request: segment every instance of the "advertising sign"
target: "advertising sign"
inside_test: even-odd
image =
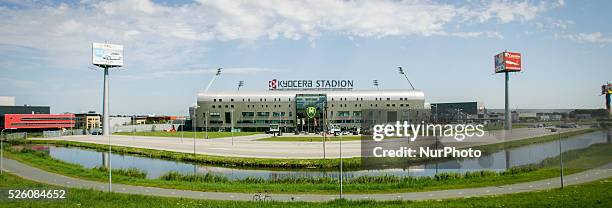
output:
[[[279,124],[270,124],[270,129],[268,129],[272,132],[278,132],[280,131],[280,127]]]
[[[104,43],[92,43],[92,65],[102,66],[117,67],[123,66],[123,45],[110,44]]]
[[[602,85],[602,95],[607,94],[612,94],[612,84],[608,84],[606,85]]]
[[[349,90],[353,88],[353,80],[281,80],[273,79],[268,82],[269,84],[269,90],[311,90],[322,89],[343,90]]]
[[[512,52],[503,52],[494,56],[494,61],[495,73],[508,72],[512,72],[521,71],[522,69],[521,58],[521,54],[520,53]]]

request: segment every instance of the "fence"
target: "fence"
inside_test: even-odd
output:
[[[26,139],[27,137],[27,133],[25,132],[20,132],[16,133],[4,134],[4,138],[2,139],[9,140],[15,140]]]
[[[61,131],[43,131],[43,138],[58,137],[62,136],[61,135]]]
[[[141,125],[132,125],[116,126],[112,127],[112,132],[134,132],[132,131],[139,132],[151,132],[158,131],[169,130],[173,128],[173,124],[143,124]],[[179,125],[178,124],[174,124],[174,128],[177,129]]]

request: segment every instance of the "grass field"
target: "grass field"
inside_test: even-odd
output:
[[[194,138],[194,134],[197,139],[204,139],[206,135],[206,132],[192,132],[190,131],[180,132],[175,132],[119,132],[113,133],[113,135],[136,136],[140,136],[163,137],[173,137],[180,138],[181,136],[185,138]],[[208,138],[216,138],[231,137],[233,133],[229,132],[208,132]],[[262,132],[234,132],[233,135],[236,136],[245,136],[258,134],[262,134]]]
[[[261,207],[342,207],[361,208],[384,207],[392,208],[407,207],[425,207],[429,208],[444,207],[572,207],[612,207],[612,177],[608,179],[580,185],[570,186],[563,189],[555,189],[537,192],[532,192],[486,197],[481,197],[443,200],[421,201],[392,201],[384,202],[336,200],[328,202],[313,203],[305,202],[250,202],[228,201],[202,200],[160,197],[112,193],[83,189],[68,189],[67,199],[59,200],[9,200],[4,198],[0,199],[0,207],[42,207],[47,208],[62,207],[146,207],[150,208],[161,207],[238,207],[242,208]],[[2,174],[0,178],[0,189],[59,189],[60,187],[29,181],[10,174]]]

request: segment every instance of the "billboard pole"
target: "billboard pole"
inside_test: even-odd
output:
[[[511,130],[512,128],[510,112],[509,105],[509,74],[507,70],[505,73],[505,129],[507,130]]]
[[[103,66],[104,72],[104,76],[103,97],[103,135],[106,136],[110,135],[109,108],[109,67],[107,66]]]
[[[108,157],[109,165],[109,192],[113,191],[112,190],[112,169],[111,160],[112,148],[110,136],[111,135],[110,131],[109,112],[109,75],[108,71],[109,67],[107,66],[103,66],[104,72],[103,106],[103,135],[108,137],[109,153],[109,159]]]

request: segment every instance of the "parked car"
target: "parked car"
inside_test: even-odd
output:
[[[92,135],[102,135],[102,133],[101,129],[91,129],[90,132]]]

